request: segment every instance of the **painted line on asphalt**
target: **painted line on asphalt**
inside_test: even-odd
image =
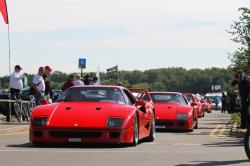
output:
[[[225,138],[230,137],[226,135],[226,133],[227,125],[217,125],[216,128],[211,131],[209,135],[213,137]]]
[[[17,136],[29,134],[29,131],[19,131],[21,132],[16,132],[8,133],[0,134],[0,136]]]
[[[212,130],[209,134],[210,136],[215,137],[216,137],[218,132],[220,132],[220,130],[222,127],[222,125],[217,125],[215,129]]]
[[[28,126],[20,126],[22,127],[19,126],[17,127],[6,128],[0,129],[0,133],[2,131],[12,130],[16,130],[26,128],[28,128]]]

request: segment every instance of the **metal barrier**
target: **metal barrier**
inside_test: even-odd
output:
[[[6,121],[9,122],[10,122],[10,119],[12,115],[12,104],[16,103],[16,100],[4,99],[0,99],[0,103],[8,103],[8,111],[6,115]],[[25,108],[27,109],[28,107],[30,110],[35,106],[35,102],[33,101],[21,101],[23,100],[19,101],[20,102],[20,106],[22,110]]]

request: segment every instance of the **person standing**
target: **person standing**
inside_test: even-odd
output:
[[[52,82],[50,76],[50,75],[53,70],[50,66],[45,66],[45,74],[44,72],[43,77],[45,84],[45,97],[49,100],[53,98],[53,94],[51,86],[52,86]]]
[[[23,83],[22,79],[24,78],[22,74],[21,73],[22,68],[21,67],[20,65],[16,65],[14,69],[14,72],[11,74],[10,79],[10,89],[11,99],[15,99],[20,97],[20,94],[23,88]]]
[[[45,69],[44,67],[40,67],[38,71],[38,74],[34,75],[32,83],[34,88],[35,93],[34,94],[36,105],[40,105],[40,100],[44,97],[45,89],[45,80],[44,82],[43,76],[45,73]]]
[[[69,77],[67,81],[65,81],[62,87],[62,91],[64,92],[65,91],[71,87],[75,86],[76,84],[75,85],[76,76],[74,74],[70,74],[72,75],[69,75]]]
[[[81,80],[81,79],[80,75],[76,75],[76,78],[74,84],[77,85],[84,85],[84,84]]]
[[[90,75],[88,74],[86,76],[85,74],[83,81],[85,86],[86,85],[90,85]]]
[[[233,86],[238,85],[239,92],[240,96],[241,108],[241,128],[244,129],[246,128],[249,123],[249,114],[248,109],[249,105],[249,101],[250,87],[248,79],[246,74],[243,70],[239,70],[236,75],[235,78],[235,79],[232,84]]]
[[[222,102],[222,113],[226,113],[226,112],[227,104],[226,106],[227,102],[227,97],[223,91],[221,100]]]

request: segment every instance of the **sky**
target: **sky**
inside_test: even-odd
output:
[[[238,9],[241,7],[250,7],[250,0],[69,0],[29,0],[15,1],[7,0],[9,13],[10,25],[12,67],[17,64],[21,65],[26,73],[36,73],[39,66],[50,65],[56,70],[69,73],[79,71],[78,66],[78,58],[87,58],[87,69],[83,71],[96,71],[99,65],[100,70],[104,72],[107,68],[119,65],[120,70],[145,70],[159,68],[173,67],[196,68],[226,67],[231,63],[227,55],[237,49],[237,45],[230,40],[231,36],[227,32],[234,20],[238,18],[239,14]],[[0,76],[8,75],[8,39],[7,26],[0,16]]]

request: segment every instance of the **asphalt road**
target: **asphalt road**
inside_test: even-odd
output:
[[[111,145],[51,145],[40,148],[32,147],[28,140],[28,125],[15,123],[11,124],[0,123],[0,165],[3,166],[83,166],[161,166],[170,166],[174,165],[178,166],[193,165],[203,166],[232,165],[244,165],[249,166],[250,162],[248,161],[243,148],[242,139],[234,138],[229,136],[230,128],[229,122],[231,117],[227,114],[223,115],[218,112],[214,112],[211,114],[207,114],[207,116],[199,121],[199,129],[194,131],[193,133],[177,132],[158,132],[156,141],[153,143],[142,143],[135,147],[122,147]]]

